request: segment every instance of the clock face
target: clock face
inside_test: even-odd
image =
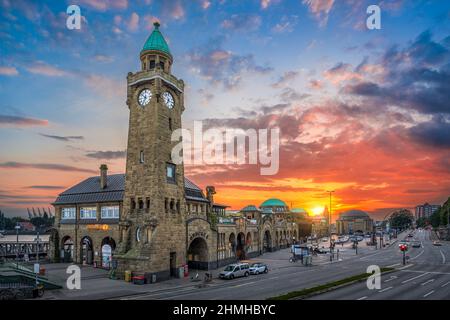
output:
[[[174,106],[174,99],[172,95],[168,92],[164,92],[163,95],[164,102],[169,109],[172,109]]]
[[[143,107],[147,105],[150,101],[152,96],[150,89],[143,89],[140,93],[138,99],[139,104]]]

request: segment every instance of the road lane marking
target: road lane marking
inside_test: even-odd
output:
[[[422,250],[419,254],[412,258],[410,258],[410,260],[414,260],[415,259],[422,255],[424,252],[424,250]]]
[[[444,287],[447,286],[450,282],[449,280],[448,282],[447,282],[440,287]]]
[[[390,268],[393,267],[401,265],[399,264],[401,263],[397,263],[392,265],[386,266]]]
[[[410,264],[406,265],[403,267],[396,269],[398,270],[402,270],[413,266],[413,264]]]
[[[390,287],[388,287],[378,291],[380,293],[387,291],[393,288],[391,285]]]
[[[363,260],[369,258],[370,258],[377,255],[387,253],[384,251],[380,251],[382,252],[379,252],[365,256],[364,256],[360,258],[359,259],[359,260]]]
[[[363,296],[363,297],[356,299],[359,300],[364,300],[368,298],[367,296]]]
[[[444,253],[443,253],[441,249],[440,251],[443,261],[442,263],[445,264],[446,260]]]
[[[422,286],[435,281],[435,279],[431,279],[421,284]]]
[[[425,273],[424,273],[418,276],[402,281],[402,284],[404,284],[410,281],[417,279],[426,275],[430,273],[427,272]]]
[[[193,291],[193,287],[187,287],[189,288],[185,288],[178,290],[171,291],[151,292],[145,293],[127,297],[123,297],[119,299],[121,300],[137,300],[142,298],[146,298],[148,297],[161,295],[165,294],[178,293],[188,291]]]
[[[390,279],[384,281],[385,283],[396,279],[399,277],[396,276],[391,276]]]
[[[403,270],[397,269],[400,270],[402,272],[418,273],[422,273],[426,272],[431,274],[446,275],[450,275],[450,273],[446,272],[427,271],[421,270]]]
[[[433,293],[434,293],[434,290],[433,290],[429,292],[423,296],[424,298],[427,297]]]
[[[248,282],[241,284],[233,286],[231,287],[235,288],[240,287],[251,284],[258,282],[259,281],[255,281],[251,282]]]

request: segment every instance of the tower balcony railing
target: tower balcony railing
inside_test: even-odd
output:
[[[128,80],[128,84],[138,83],[141,80],[143,80],[149,77],[155,76],[159,76],[168,82],[173,84],[179,88],[181,90],[183,90],[184,86],[184,84],[183,80],[177,78],[171,74],[169,74],[160,69],[153,69],[155,70],[147,71],[139,71],[135,73],[130,73],[127,78]]]

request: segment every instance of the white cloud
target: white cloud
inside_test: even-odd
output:
[[[19,74],[16,68],[14,67],[12,67],[0,66],[0,75],[13,76],[17,75]]]

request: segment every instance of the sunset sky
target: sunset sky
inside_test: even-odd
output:
[[[267,198],[276,197],[295,207],[302,207],[308,210],[329,204],[326,190],[335,190],[332,209],[338,212],[352,208],[366,210],[378,218],[393,208],[410,207],[426,202],[440,204],[450,196],[450,1],[270,0],[136,0],[96,0],[44,1],[0,0],[0,209],[9,216],[26,215],[26,207],[48,207],[60,192],[88,177],[97,174],[101,163],[107,163],[111,173],[124,173],[129,113],[126,103],[126,74],[140,69],[139,52],[153,28],[152,22],[158,20],[174,57],[173,74],[186,82],[184,124],[187,128],[196,120],[202,120],[205,128],[222,128],[263,129],[277,127],[281,129],[280,170],[275,176],[260,176],[260,167],[253,165],[223,165],[185,166],[186,175],[202,188],[213,184],[217,189],[216,201],[230,205],[230,209],[239,209],[249,204],[258,205]],[[67,30],[66,25],[66,8],[71,4],[80,5],[82,17],[81,30]],[[381,30],[366,29],[367,5],[378,4],[381,9]]]

